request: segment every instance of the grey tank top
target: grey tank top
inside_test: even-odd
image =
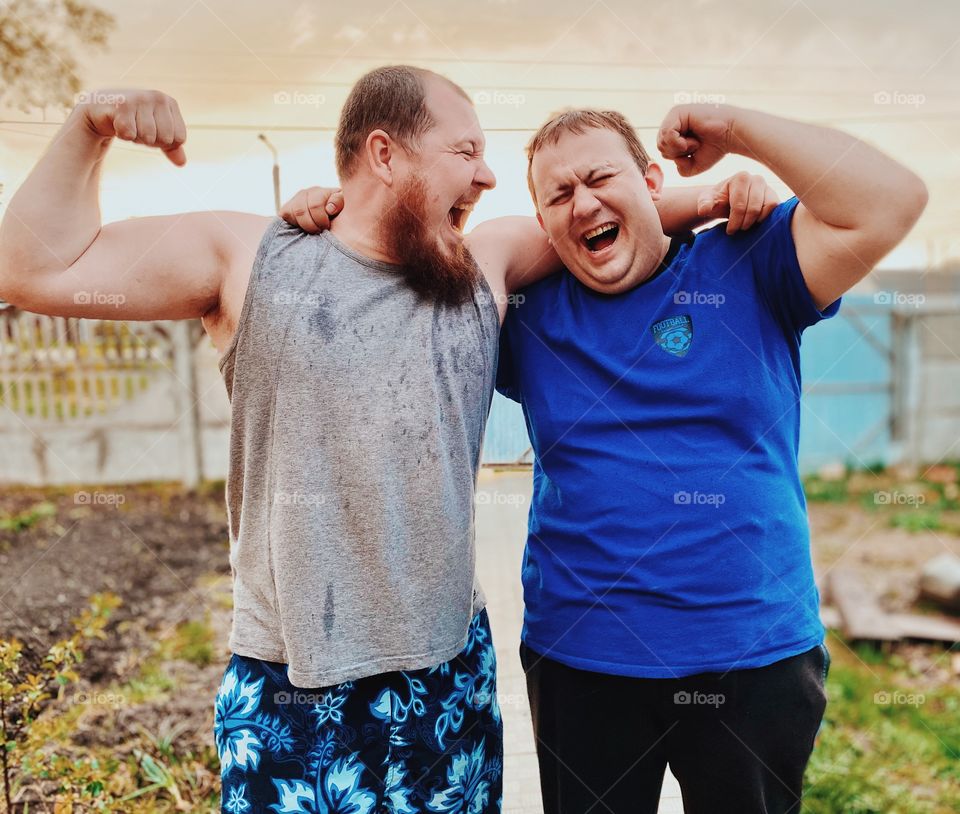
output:
[[[434,666],[455,657],[465,646],[469,621],[486,603],[475,575],[474,492],[497,361],[499,321],[493,294],[482,277],[471,300],[461,306],[438,305],[416,296],[392,265],[365,258],[328,233],[308,235],[278,219],[268,227],[257,252],[235,337],[219,363],[231,403],[230,460],[226,489],[234,602],[230,648],[235,654],[288,664],[291,684],[303,688],[321,687],[380,673]]]

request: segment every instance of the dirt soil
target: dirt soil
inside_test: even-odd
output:
[[[118,594],[124,604],[112,614],[111,629],[122,632],[93,647],[81,671],[86,678],[97,683],[121,677],[127,638],[149,628],[174,626],[183,620],[202,618],[212,602],[197,586],[206,577],[229,575],[229,545],[222,484],[194,492],[165,485],[53,490],[0,489],[0,516],[20,514],[46,501],[55,505],[56,514],[19,531],[0,530],[0,637],[21,639],[24,646],[24,668],[35,667],[53,642],[72,633],[71,621],[98,591]]]
[[[78,502],[78,490],[0,489],[0,517],[16,515],[47,501],[55,505],[55,513],[20,531],[0,531],[0,638],[18,637],[24,644],[26,670],[37,665],[51,643],[72,633],[71,621],[86,605],[91,594],[107,590],[120,596],[124,604],[114,612],[106,640],[95,644],[79,668],[81,691],[120,684],[136,675],[141,662],[159,640],[185,620],[203,620],[215,634],[213,659],[204,667],[174,658],[161,667],[174,681],[176,691],[130,710],[95,707],[81,719],[73,740],[78,748],[93,743],[112,747],[119,755],[134,748],[146,732],[175,735],[178,750],[199,753],[212,747],[213,698],[228,657],[226,642],[230,621],[229,539],[221,484],[192,492],[168,485],[87,488],[102,497]],[[855,568],[877,590],[887,610],[910,610],[916,597],[918,572],[923,563],[946,550],[960,555],[960,538],[945,532],[911,532],[890,527],[887,517],[848,503],[810,503],[810,517],[816,570],[821,578],[839,564]],[[923,669],[925,683],[955,682],[948,651],[938,646],[908,645],[901,652]],[[210,784],[216,784],[215,753],[207,761]],[[60,702],[54,701],[48,713],[56,716]]]
[[[122,632],[93,649],[81,672],[94,684],[120,678],[129,646],[125,640],[152,631],[153,635],[184,620],[203,618],[206,612],[221,616],[224,602],[212,601],[206,586],[211,580],[229,578],[227,524],[221,483],[191,492],[169,485],[43,489],[0,489],[0,516],[22,513],[43,502],[54,503],[56,514],[20,531],[0,531],[0,637],[18,637],[24,644],[24,667],[36,666],[51,643],[71,632],[70,620],[84,608],[91,594],[107,590],[120,596],[124,604],[114,613],[112,628]],[[917,597],[917,574],[923,563],[946,550],[960,556],[960,537],[944,532],[914,532],[890,527],[885,516],[848,503],[809,503],[815,566],[820,579],[838,565],[855,568],[880,596],[882,605],[891,612],[911,610]],[[225,653],[225,641],[217,641],[218,653]],[[91,496],[89,501],[77,496],[81,491]]]

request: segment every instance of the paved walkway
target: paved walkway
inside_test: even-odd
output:
[[[517,651],[522,620],[522,595],[519,576],[530,499],[531,479],[529,472],[495,473],[485,470],[481,474],[477,510],[478,571],[488,600],[488,609],[496,643],[499,673],[499,693],[505,732],[505,753],[504,814],[544,814],[540,798],[537,764],[523,674]],[[668,771],[661,798],[660,814],[683,814],[680,791],[674,777]],[[609,814],[609,810],[598,804],[594,814]]]

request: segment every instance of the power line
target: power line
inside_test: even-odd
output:
[[[50,135],[47,134],[21,130],[17,130],[5,127],[0,127],[0,131],[22,136],[28,136],[42,139],[46,141],[50,141]],[[143,154],[141,150],[133,147],[127,147],[115,145],[111,145],[111,149],[141,155]]]
[[[219,51],[179,48],[159,48],[151,48],[149,53],[162,53],[204,56],[221,56],[251,58],[292,59],[329,59],[339,61],[368,61],[380,64],[421,63],[454,65],[459,64],[579,67],[630,68],[649,68],[674,71],[691,70],[739,70],[760,71],[783,70],[808,73],[818,71],[834,74],[839,71],[859,70],[860,66],[847,64],[827,65],[811,65],[703,62],[668,65],[658,60],[640,61],[620,60],[541,60],[526,58],[489,58],[418,56],[412,58],[395,55],[381,55],[350,53],[328,53],[324,52],[293,54],[288,52],[254,51]],[[124,53],[142,55],[144,51],[136,49],[111,49],[109,53],[120,54]],[[872,75],[888,73],[902,75],[898,70],[880,68],[870,69]]]
[[[780,88],[724,90],[723,94],[714,93],[707,88],[702,89],[691,86],[685,89],[649,87],[581,86],[583,87],[528,85],[506,85],[494,83],[484,85],[464,84],[463,89],[477,91],[524,91],[540,93],[589,93],[674,95],[679,92],[685,92],[729,96],[793,96],[819,98],[871,97],[877,92],[876,88],[865,90],[836,90],[830,91],[798,89],[794,90]],[[350,90],[355,83],[345,82],[273,79],[239,79],[152,75],[148,77],[131,77],[130,82],[137,84],[159,84],[244,86],[257,85],[277,88],[292,87],[327,88],[343,90]],[[955,98],[955,93],[944,89],[940,95],[951,98]]]
[[[848,123],[913,124],[920,122],[933,121],[960,122],[960,111],[942,111],[921,115],[887,116],[868,114],[861,116],[849,116],[827,119],[810,119],[805,121],[826,126]],[[227,124],[197,123],[187,125],[188,131],[239,131],[308,132],[335,132],[337,125],[286,125],[233,123]],[[534,133],[540,125],[515,127],[483,127],[484,132],[519,133]],[[12,120],[0,119],[0,125],[62,126],[63,122],[27,120]],[[660,124],[633,125],[638,130],[659,130]]]

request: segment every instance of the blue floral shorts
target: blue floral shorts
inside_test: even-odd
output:
[[[215,704],[215,738],[221,764],[222,792],[221,811],[231,814],[416,814],[431,812],[467,814],[496,814],[502,807],[502,721],[496,693],[496,660],[486,610],[472,620],[465,650],[453,660],[428,669],[381,674],[311,691],[294,687],[287,681],[287,665],[234,655],[225,671]]]

